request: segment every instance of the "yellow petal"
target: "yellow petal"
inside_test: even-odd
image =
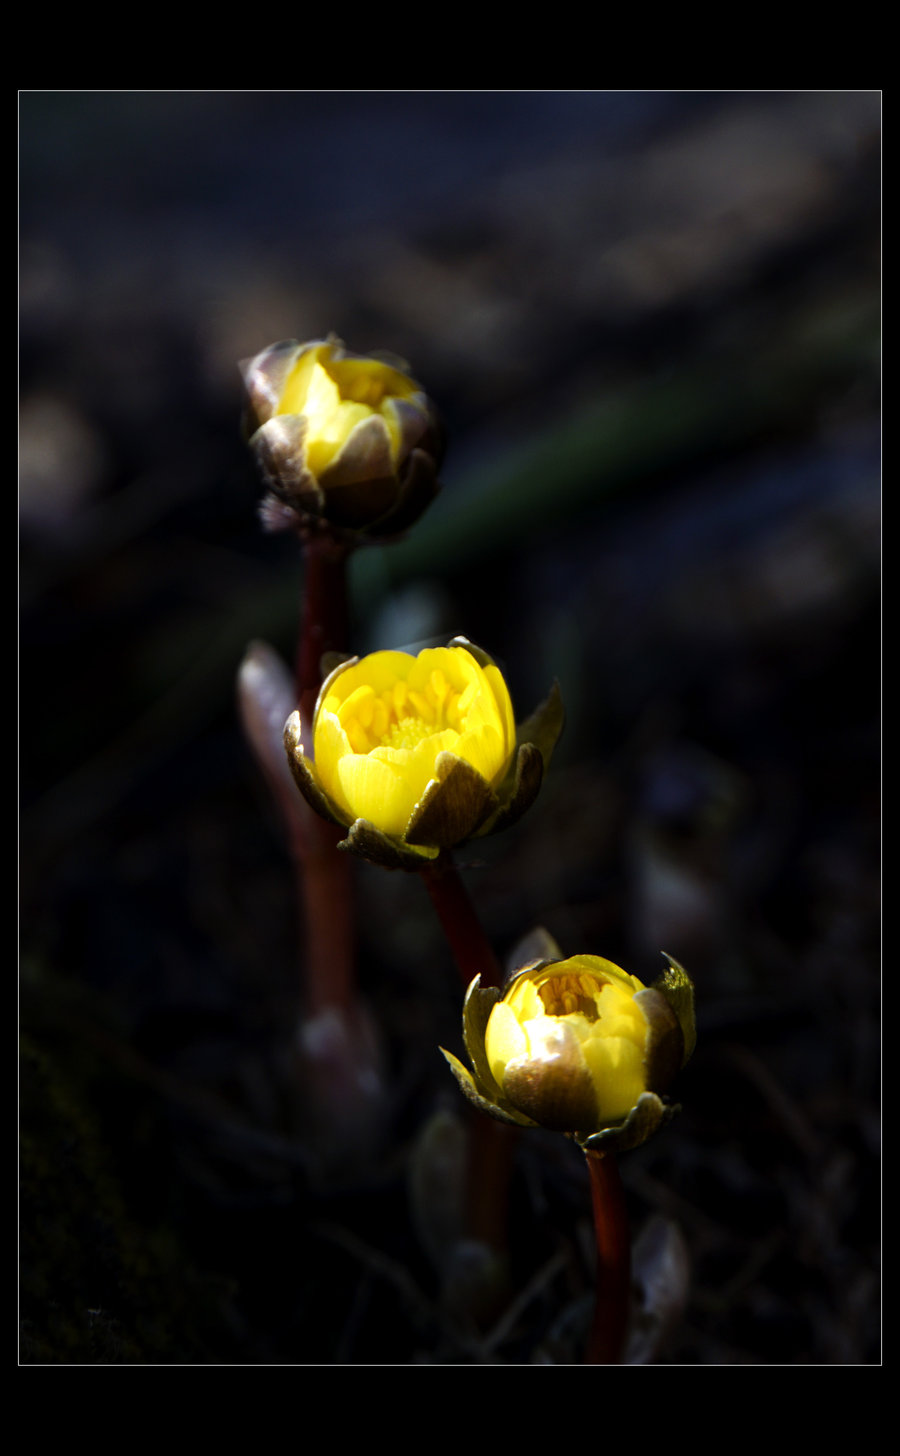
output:
[[[359,715],[362,726],[367,727],[372,720],[375,696],[374,690],[369,683],[362,683],[346,696],[336,708],[337,715],[344,726],[351,715]]]
[[[417,385],[409,377],[379,359],[359,356],[352,356],[331,363],[330,370],[344,400],[361,402],[373,410],[381,410],[393,395],[404,399],[417,392]]]
[[[507,758],[511,755],[516,743],[516,730],[514,714],[509,693],[502,675],[496,666],[490,665],[482,670],[486,681],[489,686],[496,704],[499,717],[503,727],[505,752]]]
[[[350,807],[353,817],[366,819],[386,834],[400,837],[416,804],[416,795],[407,777],[398,773],[394,766],[383,761],[376,753],[366,755],[351,754],[340,759],[336,767],[337,776],[344,799]]]
[[[630,994],[645,989],[644,983],[638,978],[628,973],[614,963],[604,958],[585,954],[572,957],[554,967],[556,972],[575,970],[586,973],[599,979],[601,983],[609,982],[626,990]]]
[[[599,1121],[617,1121],[625,1117],[645,1090],[642,1048],[629,1038],[595,1035],[582,1043],[582,1052],[590,1071],[597,1099]]]
[[[435,650],[435,660],[432,665],[441,668],[457,693],[462,692],[473,678],[473,670],[479,666],[470,653],[461,647],[449,647]]]
[[[391,445],[392,458],[396,462],[400,453],[403,430],[401,419],[394,399],[387,397],[380,406],[380,411],[387,427]]]
[[[286,382],[278,407],[278,413],[301,415],[305,413],[305,408],[313,371],[318,367],[318,360],[322,347],[318,346],[301,352]]]
[[[514,982],[505,999],[518,1019],[522,1021],[543,1015],[544,1007],[535,981],[526,975],[522,975]]]
[[[500,731],[494,724],[479,728],[476,732],[467,731],[459,736],[458,743],[454,751],[472,765],[490,784],[494,784],[505,772],[506,762]]]
[[[483,668],[465,649],[454,649],[461,660],[466,679],[466,686],[461,694],[458,706],[460,713],[465,715],[467,728],[474,730],[489,723],[500,735],[505,748],[508,731],[505,710],[496,689],[496,680],[503,681],[496,667]],[[508,694],[503,686],[503,697],[508,704]]]
[[[528,1049],[528,1040],[514,1012],[506,1002],[501,1001],[491,1011],[485,1034],[485,1054],[496,1082],[502,1089],[504,1072],[509,1062],[526,1054]]]
[[[504,751],[505,730],[495,701],[485,682],[472,683],[460,696],[458,707],[462,731],[477,732],[484,727],[488,727],[497,735],[502,755],[506,756]]]
[[[412,662],[409,674],[409,685],[417,691],[422,692],[429,686],[432,674],[436,671],[442,672],[458,689],[463,683],[454,681],[459,676],[454,670],[454,652],[447,648],[428,648],[422,650]]]
[[[427,736],[411,749],[381,746],[373,750],[372,756],[390,765],[397,774],[403,777],[408,786],[412,802],[410,814],[434,775],[437,756],[444,751],[455,752],[458,735],[451,729]]]
[[[632,1039],[636,1045],[642,1046],[646,1035],[646,1021],[630,990],[606,984],[602,990],[597,1002],[600,1020],[605,1036],[623,1036]]]
[[[355,816],[342,788],[338,772],[338,764],[352,752],[351,745],[338,719],[334,714],[320,712],[316,720],[314,744],[314,761],[316,773],[323,790],[346,816],[349,823]]]
[[[370,655],[355,663],[337,676],[329,691],[343,703],[359,686],[370,686],[377,695],[392,690],[398,679],[405,682],[416,659],[408,654],[395,651],[382,651]]]

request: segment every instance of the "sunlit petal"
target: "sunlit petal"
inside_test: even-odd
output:
[[[493,725],[488,725],[475,731],[462,734],[454,751],[474,766],[489,783],[493,784],[502,776],[506,769],[507,757],[504,753],[499,729]]]
[[[339,762],[352,752],[351,745],[337,717],[330,713],[319,713],[315,728],[315,770],[322,787],[338,808],[347,814],[348,820],[354,817],[351,807],[343,791],[337,770]]]
[[[492,1011],[485,1036],[485,1047],[489,1065],[498,1085],[502,1087],[503,1075],[509,1062],[526,1054],[528,1047],[528,1041],[524,1030],[512,1009],[505,1002],[500,1002]]]
[[[389,835],[401,836],[416,802],[416,794],[408,779],[397,772],[394,766],[372,755],[351,754],[341,759],[337,765],[337,777],[346,803],[350,806],[353,818],[364,818]]]
[[[516,738],[515,722],[511,700],[506,684],[498,668],[492,664],[483,669],[485,678],[491,690],[503,728],[505,753],[510,754],[515,746]]]

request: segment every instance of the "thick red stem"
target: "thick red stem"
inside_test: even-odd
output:
[[[319,818],[310,810],[307,815],[302,852],[294,857],[298,897],[303,913],[303,937],[302,946],[305,980],[306,1012],[313,1016],[328,1006],[336,1006],[346,1012],[355,1005],[355,935],[354,930],[352,865],[349,857],[336,848],[343,831]]]
[[[298,893],[303,912],[307,1013],[314,1015],[331,1005],[349,1012],[355,1005],[355,944],[351,860],[336,849],[343,832],[309,810],[303,830],[293,847]],[[315,705],[322,679],[321,660],[324,653],[346,651],[348,636],[346,567],[350,547],[325,535],[304,540],[305,569],[302,616],[296,663],[296,693],[304,729],[311,736]]]
[[[473,1113],[469,1136],[466,1193],[467,1235],[502,1255],[506,1252],[508,1234],[509,1186],[512,1170],[512,1161],[517,1129],[470,1109]]]
[[[477,975],[481,976],[482,986],[501,986],[503,978],[501,967],[488,941],[457,869],[448,853],[444,853],[423,869],[421,875],[436,911],[465,986]]]
[[[471,1121],[469,1131],[466,1194],[467,1235],[503,1257],[507,1246],[509,1190],[515,1129],[478,1114]],[[486,937],[467,891],[449,853],[444,852],[423,870],[421,874],[452,952],[465,988],[477,974],[483,986],[501,986],[503,977],[500,965]],[[481,1312],[486,1318],[496,1314],[496,1309],[491,1306]],[[499,1283],[492,1293],[498,1301],[502,1296],[502,1287]]]
[[[631,1285],[631,1253],[629,1227],[623,1187],[615,1154],[587,1151],[586,1156],[590,1176],[597,1256],[595,1313],[584,1364],[616,1364],[621,1362],[627,1328]]]
[[[305,573],[301,624],[296,663],[296,682],[300,712],[305,724],[312,724],[316,700],[322,680],[321,659],[326,652],[343,652],[347,650],[348,628],[346,569],[350,548],[324,535],[312,537],[304,541]]]

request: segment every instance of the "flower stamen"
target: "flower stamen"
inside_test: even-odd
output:
[[[581,1013],[591,1024],[599,1018],[598,995],[599,987],[588,976],[564,975],[547,980],[537,988],[547,1016],[561,1016]]]
[[[418,717],[410,715],[396,721],[385,731],[381,735],[381,744],[391,748],[412,749],[425,738],[430,737],[432,730],[431,726]]]
[[[425,738],[446,730],[462,733],[466,696],[472,697],[467,688],[462,695],[454,691],[443,672],[436,668],[419,691],[401,679],[379,694],[368,683],[358,686],[337,709],[337,715],[354,752],[369,753],[376,747],[411,750]]]

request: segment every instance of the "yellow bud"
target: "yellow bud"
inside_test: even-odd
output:
[[[486,1111],[506,1121],[565,1132],[587,1147],[631,1147],[649,1136],[669,1112],[661,1099],[693,1043],[693,1001],[689,978],[676,963],[650,988],[611,962],[596,956],[581,955],[565,960],[536,963],[517,972],[502,992],[473,983],[465,1000],[464,1036],[473,1067],[472,1074],[448,1053],[444,1053],[466,1095]]]
[[[285,728],[285,743],[295,779],[308,801],[321,813],[350,829],[344,846],[391,867],[420,868],[445,849],[509,823],[527,808],[539,789],[545,763],[563,723],[558,694],[552,694],[524,737],[517,734],[509,693],[502,675],[487,655],[463,639],[455,639],[447,648],[426,649],[417,655],[387,651],[343,663],[324,681],[315,710],[310,757],[299,715],[293,713]]]
[[[349,354],[338,339],[301,344],[291,340],[271,346],[241,366],[247,391],[249,439],[271,494],[304,523],[325,523],[331,530],[382,538],[400,533],[412,525],[438,491],[436,474],[442,452],[442,437],[435,410],[420,387],[397,361]]]

